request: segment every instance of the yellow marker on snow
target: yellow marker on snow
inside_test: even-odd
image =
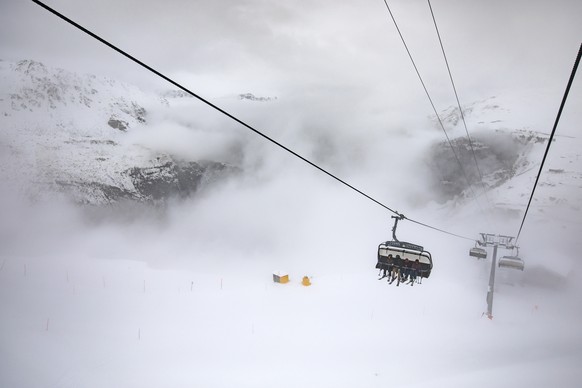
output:
[[[286,272],[280,271],[276,271],[278,272],[273,273],[273,280],[274,282],[284,284],[289,282],[289,276]]]
[[[302,285],[305,286],[310,286],[311,284],[310,280],[308,276],[304,276],[302,280]]]

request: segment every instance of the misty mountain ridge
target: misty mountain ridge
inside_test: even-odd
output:
[[[252,93],[242,93],[237,96],[241,100],[246,100],[264,102],[272,101],[277,99],[277,97],[273,97],[257,96]]]
[[[238,172],[237,168],[219,161],[197,160],[185,160],[169,154],[157,152],[127,140],[129,134],[148,128],[149,109],[164,109],[172,98],[183,97],[178,93],[160,96],[143,92],[139,88],[104,77],[79,74],[60,69],[53,69],[30,59],[15,63],[0,61],[0,78],[4,92],[0,97],[0,109],[4,124],[0,144],[2,163],[0,169],[4,181],[13,182],[25,196],[37,200],[61,194],[78,203],[101,205],[126,200],[145,202],[160,201],[175,196],[186,197],[223,176]]]
[[[425,162],[431,172],[432,180],[431,184],[436,200],[442,203],[449,201],[455,202],[468,200],[476,196],[481,198],[481,203],[489,202],[496,211],[507,212],[516,215],[522,212],[530,194],[550,135],[537,129],[543,127],[541,123],[536,123],[535,127],[523,126],[524,122],[531,123],[531,117],[521,117],[504,106],[511,106],[511,100],[494,96],[464,106],[462,115],[457,106],[447,108],[438,115],[452,141],[450,145],[445,139],[433,145],[427,155]],[[579,211],[578,192],[581,187],[582,170],[577,162],[582,154],[579,150],[579,139],[560,135],[559,130],[554,139],[553,155],[560,154],[560,156],[546,162],[533,202],[537,212],[543,212],[544,208],[558,204],[565,209]],[[443,131],[436,117],[431,117],[435,130]],[[471,142],[467,137],[462,119],[464,115]],[[566,190],[573,185],[577,190]]]
[[[153,129],[151,117],[192,96],[180,90],[171,90],[160,93],[144,92],[135,86],[100,76],[79,74],[65,70],[51,68],[32,60],[14,62],[0,61],[0,81],[4,86],[0,101],[0,112],[4,123],[0,141],[0,173],[4,181],[13,183],[23,195],[36,200],[62,195],[77,203],[98,205],[111,204],[121,201],[135,201],[145,203],[164,201],[173,197],[187,197],[204,188],[242,171],[242,166],[221,160],[209,160],[205,158],[188,158],[157,150],[135,141],[132,136]],[[529,193],[533,184],[533,170],[539,164],[548,136],[526,128],[516,128],[507,120],[511,113],[498,98],[492,97],[468,105],[462,109],[471,132],[472,144],[479,166],[478,170],[456,106],[446,109],[439,115],[449,133],[462,170],[447,141],[437,142],[424,152],[425,166],[431,177],[431,199],[441,203],[460,204],[485,191],[495,207],[518,213],[523,206],[523,197]],[[563,196],[559,191],[559,178],[573,183],[582,176],[577,169],[572,170],[572,160],[579,157],[577,152],[566,155],[565,165],[542,179],[540,186],[546,186],[548,193],[539,200],[547,204],[559,202],[568,206],[576,206],[574,201]],[[238,100],[261,103],[277,101],[276,97],[259,97],[251,93],[242,93],[232,97]]]
[[[487,191],[501,186],[515,176],[531,169],[535,165],[534,161],[540,152],[547,143],[548,137],[540,135],[528,130],[511,130],[495,129],[490,132],[481,131],[473,134],[470,141],[466,136],[451,139],[451,143],[444,141],[435,144],[431,149],[427,158],[427,164],[431,170],[433,179],[432,184],[437,194],[437,201],[445,202],[453,198],[469,198],[472,194],[472,190],[469,185],[477,187],[478,191]]]

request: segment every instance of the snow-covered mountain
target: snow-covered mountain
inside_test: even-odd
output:
[[[143,201],[161,200],[173,196],[188,196],[206,184],[239,170],[233,166],[217,161],[178,158],[174,155],[153,150],[129,140],[128,135],[148,128],[150,111],[167,109],[172,100],[183,96],[176,92],[160,96],[142,91],[137,87],[104,77],[79,74],[60,69],[53,69],[33,60],[24,60],[16,63],[1,61],[0,68],[2,131],[0,135],[0,175],[7,186],[18,187],[22,194],[35,199],[58,194],[64,195],[79,203],[108,204],[125,199]]]
[[[454,152],[446,140],[434,144],[427,155],[426,164],[431,172],[432,181],[431,186],[436,200],[446,202],[452,199],[470,199],[478,196],[484,207],[487,201],[495,210],[518,214],[523,211],[534,184],[549,138],[548,128],[539,123],[535,126],[523,126],[523,122],[504,106],[510,106],[512,101],[505,101],[501,98],[493,97],[464,106],[463,112],[471,138],[469,143],[458,107],[452,107],[445,110],[440,114],[440,118],[448,132]],[[566,211],[580,212],[580,194],[582,174],[582,167],[579,162],[581,156],[580,139],[570,136],[561,136],[559,130],[554,138],[550,153],[540,177],[534,200],[536,207],[535,212],[542,212],[545,207],[556,206]],[[434,118],[435,126],[441,132],[440,126]],[[571,186],[572,190],[564,189]],[[544,123],[548,126],[552,123]]]
[[[163,200],[173,196],[188,196],[208,184],[241,171],[240,167],[219,159],[209,160],[205,157],[177,155],[152,148],[152,143],[135,141],[135,135],[151,130],[153,116],[188,101],[190,96],[179,90],[172,90],[157,94],[103,76],[83,75],[61,69],[51,68],[31,59],[18,62],[0,61],[0,115],[2,122],[0,137],[0,176],[6,187],[16,187],[22,194],[34,199],[63,194],[77,203],[109,204],[124,200],[147,202]],[[457,106],[442,111],[440,117],[452,140],[456,156],[446,140],[436,143],[425,153],[425,165],[430,177],[431,199],[441,202],[467,202],[475,196],[486,197],[492,206],[514,212],[520,212],[531,188],[549,136],[538,128],[519,126],[520,122],[508,107],[512,102],[492,97],[462,107],[471,135],[472,143],[479,166],[478,171]],[[561,182],[578,182],[582,177],[578,161],[580,154],[576,146],[578,138],[555,137],[556,145],[563,147],[561,159],[548,167],[540,182],[540,195],[536,197],[542,207],[558,203],[565,208],[578,210],[577,197],[567,198],[560,191]],[[243,102],[275,102],[277,97],[258,97],[251,93],[242,93],[232,98]],[[163,134],[165,128],[158,125],[155,129]]]

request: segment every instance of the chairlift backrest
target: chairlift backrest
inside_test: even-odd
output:
[[[487,252],[485,249],[477,247],[473,247],[475,248],[471,248],[469,254],[471,257],[475,257],[479,259],[483,259],[487,258]]]
[[[524,261],[520,258],[517,256],[503,256],[500,260],[499,258],[498,266],[501,268],[507,268],[519,270],[523,271],[524,269]]]
[[[386,241],[388,242],[381,243],[378,248],[378,260],[379,262],[391,254],[394,258],[394,266],[401,266],[406,258],[411,262],[415,262],[418,258],[420,265],[420,276],[425,278],[429,277],[433,266],[431,254],[421,246],[405,242],[395,241]]]

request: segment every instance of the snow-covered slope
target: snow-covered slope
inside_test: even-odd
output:
[[[455,154],[446,140],[434,145],[425,162],[432,172],[432,185],[436,199],[442,202],[463,198],[465,203],[477,196],[487,210],[508,212],[518,214],[523,211],[532,189],[545,151],[548,144],[550,123],[538,123],[534,125],[523,125],[532,119],[520,121],[505,105],[511,106],[512,102],[506,99],[492,97],[463,107],[463,112],[471,138],[470,145],[458,108],[452,107],[442,112],[440,116],[450,137]],[[558,130],[539,182],[534,201],[536,212],[543,212],[543,209],[557,205],[573,211],[580,211],[580,195],[582,172],[582,165],[580,161],[582,145],[581,139],[568,135],[562,136]]]
[[[197,190],[201,184],[237,170],[220,162],[201,161],[195,158],[188,160],[154,150],[134,142],[127,136],[146,130],[149,124],[150,110],[162,111],[169,107],[172,96],[166,99],[112,79],[90,75],[81,75],[60,69],[49,68],[38,62],[26,60],[15,63],[0,61],[0,83],[2,87],[0,98],[0,110],[2,125],[0,136],[0,177],[7,186],[17,187],[24,195],[37,199],[61,193],[78,203],[105,204],[127,199],[142,201],[161,200],[173,195],[185,196]]]

